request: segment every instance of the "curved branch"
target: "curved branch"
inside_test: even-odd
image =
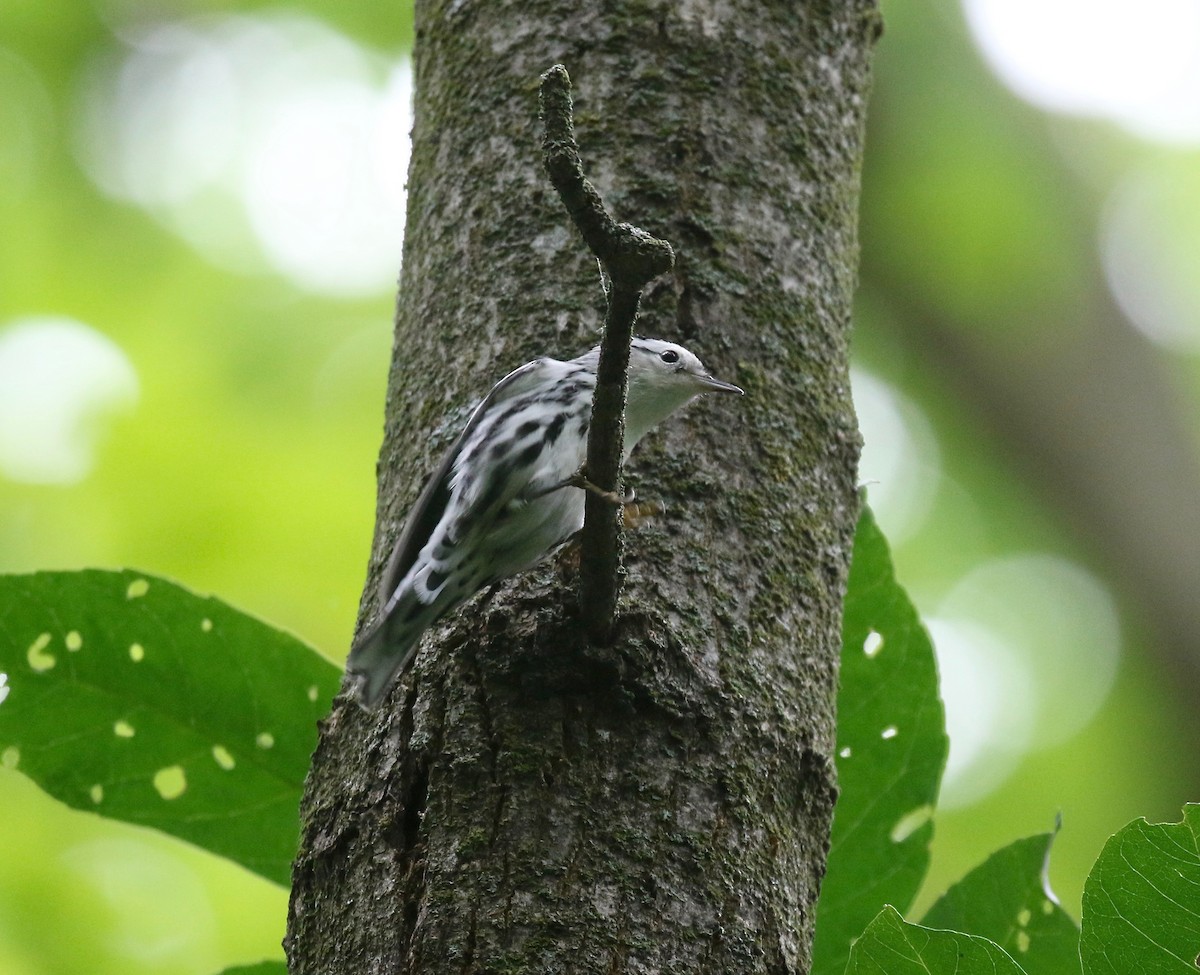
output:
[[[611,282],[588,436],[584,476],[603,491],[619,495],[629,351],[642,290],[650,281],[672,268],[675,258],[670,244],[632,225],[616,222],[607,211],[597,190],[585,176],[574,135],[571,84],[565,67],[558,63],[541,76],[540,105],[544,128],[543,147],[544,163],[550,180],[577,228]],[[619,583],[621,524],[613,505],[598,492],[588,491],[585,503],[585,519],[581,543],[579,602],[586,632],[593,643],[604,644],[611,640]]]

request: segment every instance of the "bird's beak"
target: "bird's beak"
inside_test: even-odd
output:
[[[725,382],[707,374],[700,374],[694,376],[704,393],[708,391],[744,395],[744,390],[733,384]]]

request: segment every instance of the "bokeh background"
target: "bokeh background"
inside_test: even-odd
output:
[[[999,845],[1062,821],[1050,880],[1076,915],[1086,871],[1108,835],[1135,816],[1174,821],[1184,801],[1200,799],[1200,401],[1200,0],[1016,0],[886,0],[865,166],[854,388],[866,442],[862,474],[907,586],[936,638],[953,745],[923,904]],[[369,549],[394,289],[401,253],[410,87],[411,18],[404,4],[125,0],[5,0],[0,6],[0,571],[127,565],[175,578],[288,628],[339,661],[348,644]],[[62,973],[198,975],[281,954],[286,894],[179,843],[55,805],[13,770],[0,767],[0,971],[14,975]]]

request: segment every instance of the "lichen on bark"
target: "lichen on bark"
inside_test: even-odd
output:
[[[634,453],[629,474],[642,496],[664,499],[668,516],[631,538],[614,646],[588,647],[573,615],[569,565],[551,562],[469,605],[429,634],[414,666],[376,715],[340,703],[324,725],[305,797],[287,944],[293,972],[805,972],[835,790],[831,758],[842,594],[857,506],[855,475],[858,444],[847,379],[849,307],[856,262],[855,216],[870,49],[878,21],[873,2],[620,2],[574,6],[548,1],[417,2],[415,113],[407,234],[379,480],[378,524],[361,619],[373,618],[377,575],[410,503],[467,405],[510,369],[540,354],[568,359],[595,343],[603,306],[592,262],[572,238],[539,166],[538,76],[561,61],[576,81],[576,130],[593,178],[611,209],[675,245],[677,272],[655,284],[643,299],[642,333],[681,341],[748,394],[737,402],[702,402],[666,424]]]

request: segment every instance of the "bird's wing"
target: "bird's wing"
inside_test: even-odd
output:
[[[451,484],[455,462],[464,444],[486,413],[498,404],[529,391],[545,380],[560,363],[550,358],[539,358],[518,368],[497,383],[473,412],[462,432],[447,450],[410,511],[401,534],[392,551],[381,580],[380,603],[384,607],[414,563],[444,514],[451,497]]]

